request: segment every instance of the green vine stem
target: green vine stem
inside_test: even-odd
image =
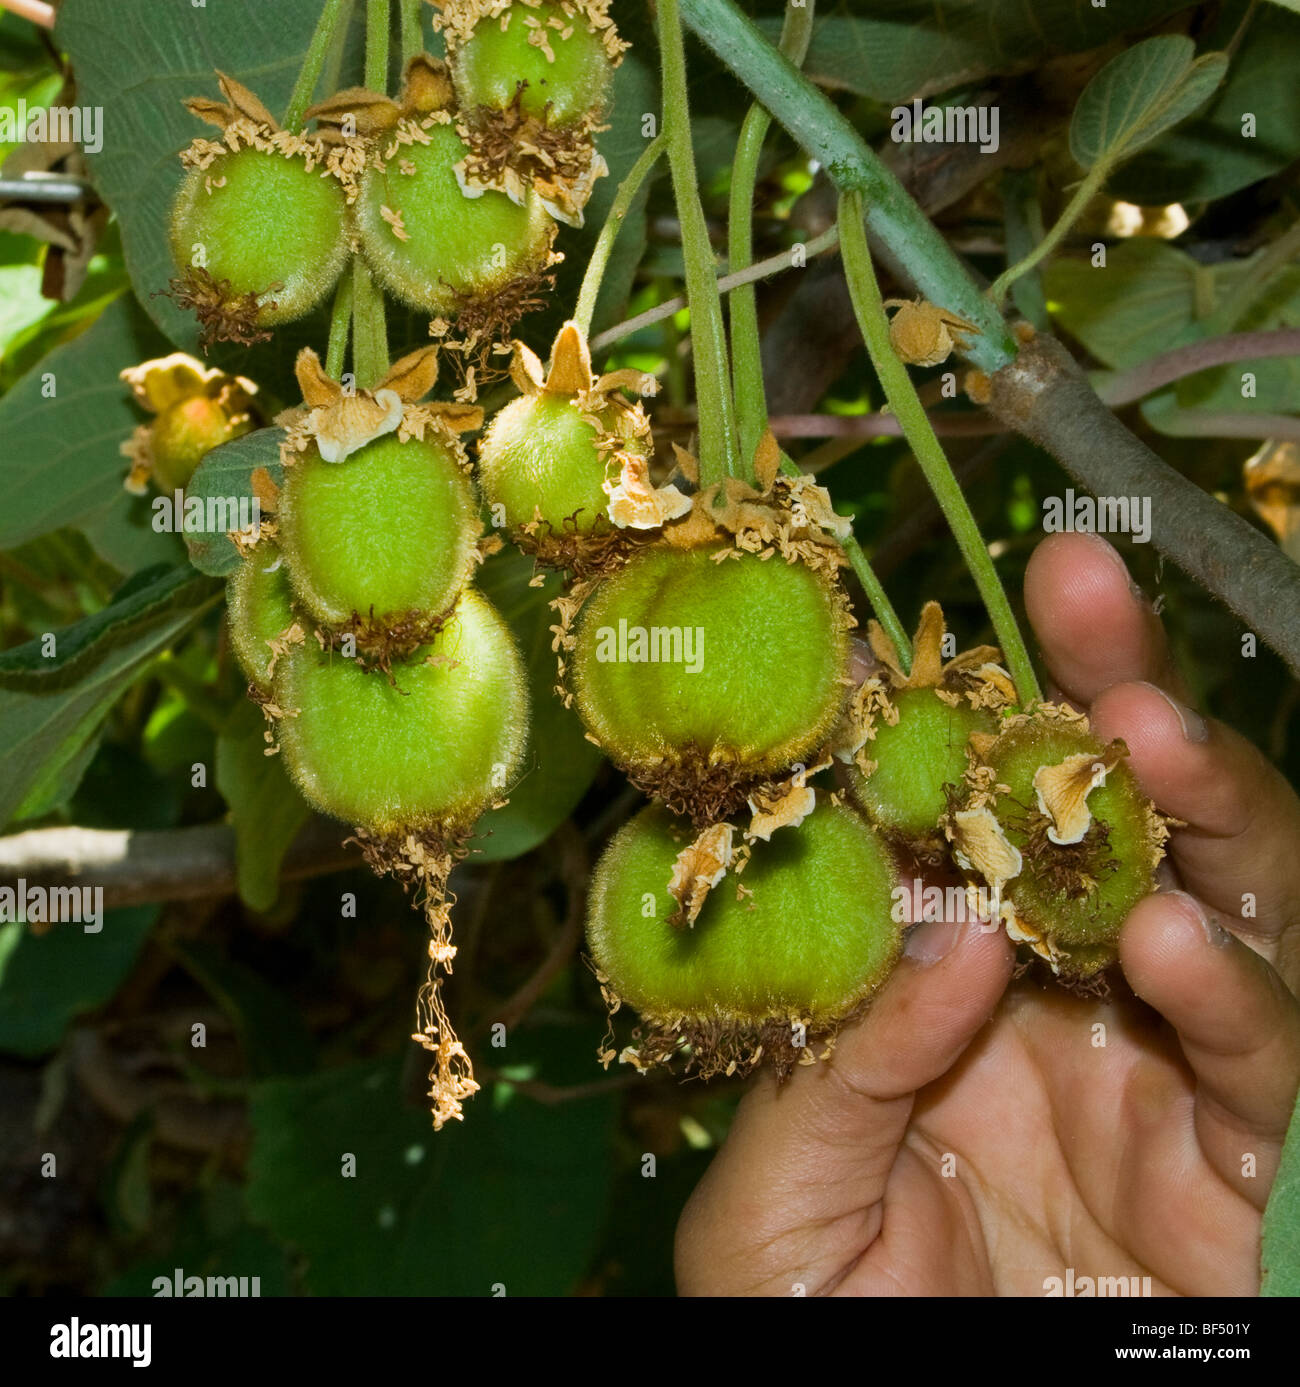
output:
[[[297,80],[293,89],[283,122],[285,130],[297,134],[302,127],[304,113],[310,104],[323,69],[340,19],[350,10],[351,0],[326,0],[311,39]]]
[[[587,265],[574,313],[574,320],[584,335],[588,337],[602,281],[616,240],[637,193],[665,148],[665,138],[661,133],[651,141],[620,184]]]
[[[855,191],[863,194],[870,232],[887,244],[922,296],[973,323],[980,331],[963,354],[989,375],[1016,359],[1017,345],[1007,326],[939,232],[900,183],[829,99],[774,47],[732,0],[680,0],[682,17],[695,34],[724,61],[810,156],[819,162],[840,192]]]
[[[389,52],[389,32],[391,17],[390,0],[366,0],[366,43],[364,73],[365,87],[372,92],[387,93],[388,84]]]
[[[1000,309],[1011,286],[1024,275],[1032,270],[1057,247],[1091,201],[1101,190],[1112,169],[1112,162],[1100,158],[1078,185],[1072,198],[1051,229],[1026,256],[1003,272],[988,289],[988,296],[992,303]]]
[[[729,302],[733,380],[741,463],[748,472],[760,440],[767,427],[767,408],[762,366],[756,290],[751,282],[733,292]],[[753,263],[753,206],[761,151],[773,118],[760,103],[754,102],[743,121],[733,162],[728,215],[728,258],[731,271],[747,268]],[[815,0],[797,6],[788,3],[778,47],[796,67],[801,65],[809,47],[815,15]]]
[[[403,67],[414,57],[424,51],[424,44],[421,18],[426,0],[399,0],[401,47]]]
[[[386,373],[389,365],[384,298],[363,259],[357,255],[353,260],[352,279],[353,369],[358,388],[373,388]]]
[[[325,370],[330,379],[339,380],[342,372],[353,309],[353,273],[350,265],[344,269],[335,292],[332,308]]]
[[[838,218],[845,275],[858,324],[887,399],[939,505],[943,511],[990,616],[1023,707],[1041,700],[1041,691],[1016,620],[974,518],[905,367],[890,345],[888,323],[867,242],[861,193],[851,190],[840,197]]]
[[[681,232],[689,307],[698,418],[700,481],[706,488],[735,473],[739,461],[721,302],[717,284],[715,260],[698,191],[687,91],[686,69],[679,0],[659,0],[658,11],[663,97],[663,126]]]

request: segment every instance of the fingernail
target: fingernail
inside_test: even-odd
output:
[[[1207,723],[1195,711],[1178,701],[1156,685],[1142,681],[1149,688],[1160,695],[1178,716],[1185,741],[1193,743],[1203,743],[1208,740],[1209,732]]]
[[[1193,896],[1181,891],[1172,891],[1166,894],[1166,900],[1171,904],[1176,906],[1185,917],[1199,924],[1208,943],[1215,947],[1223,947],[1228,943],[1231,936],[1215,921],[1210,918],[1201,905]]]
[[[904,955],[921,967],[930,967],[952,952],[959,940],[964,927],[961,922],[937,920],[919,923],[910,929],[904,942]]]

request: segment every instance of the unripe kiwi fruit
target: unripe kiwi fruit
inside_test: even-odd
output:
[[[514,529],[539,517],[557,532],[568,527],[587,534],[606,513],[608,497],[601,485],[607,477],[605,459],[595,445],[599,434],[571,397],[544,391],[519,397],[496,413],[479,447],[479,477],[487,501],[502,507],[506,526]]]
[[[896,723],[881,715],[874,718],[872,739],[866,743],[860,755],[873,765],[868,775],[856,764],[849,765],[847,776],[853,798],[876,825],[914,843],[936,835],[947,804],[947,788],[960,786],[968,766],[967,747],[971,732],[993,732],[998,721],[991,712],[962,701],[953,706],[939,697],[934,687],[892,690],[887,697],[897,715]]]
[[[349,252],[345,228],[346,196],[338,180],[318,167],[309,171],[305,159],[250,147],[218,156],[206,169],[192,169],[183,182],[171,212],[170,241],[173,257],[183,276],[189,270],[203,271],[230,296],[258,295],[255,323],[261,327],[299,318],[322,300],[337,281]]]
[[[481,529],[477,503],[455,447],[429,431],[424,440],[387,435],[373,441],[338,464],[325,462],[312,448],[286,469],[278,512],[279,538],[295,590],[305,610],[323,624],[342,627],[355,616],[380,627],[419,613],[435,619],[451,607],[473,568],[475,542]]]
[[[426,131],[429,143],[402,146],[383,168],[367,168],[354,209],[363,254],[384,288],[416,308],[436,314],[454,314],[469,301],[491,297],[514,281],[540,272],[547,266],[554,224],[536,194],[528,192],[521,207],[500,192],[488,190],[473,199],[462,192],[454,167],[469,152],[452,124],[433,123]],[[398,219],[404,238],[383,214],[385,209]]]
[[[640,551],[601,584],[579,613],[571,681],[578,711],[588,730],[615,761],[635,775],[702,776],[721,768],[739,782],[784,769],[822,746],[845,704],[848,633],[842,597],[833,578],[804,564],[742,552],[712,544],[692,550],[658,546]],[[683,656],[687,637],[702,644],[695,673],[682,659],[649,663],[651,635],[664,628],[679,635]],[[620,632],[627,632],[627,655],[635,656],[637,632],[645,643],[641,659],[621,659]]]
[[[285,764],[306,800],[319,810],[382,837],[429,829],[450,832],[468,827],[494,799],[504,794],[517,771],[526,740],[528,708],[525,672],[508,625],[486,598],[469,587],[435,639],[406,660],[392,665],[391,676],[367,670],[310,640],[291,649],[277,664],[273,686],[275,702],[286,713],[278,727]]]
[[[291,589],[280,551],[274,543],[263,539],[242,561],[227,582],[228,622],[231,644],[242,669],[252,685],[263,694],[270,692],[271,668],[274,656],[270,643],[277,640],[295,623]]]
[[[158,414],[151,424],[149,449],[154,484],[165,494],[187,485],[199,464],[209,451],[250,431],[255,426],[252,418],[247,412],[231,418],[221,400],[205,395],[196,395],[177,401]]]
[[[634,1007],[649,1024],[677,1032],[696,1045],[707,1044],[710,1032],[759,1034],[773,1021],[778,1028],[800,1019],[812,1035],[829,1032],[887,977],[899,955],[903,925],[892,917],[897,871],[886,844],[854,810],[820,795],[815,809],[798,827],[784,828],[756,844],[741,876],[728,875],[712,889],[694,926],[678,929],[667,923],[676,903],[667,889],[677,855],[693,840],[693,829],[657,804],[644,809],[615,836],[598,865],[592,882],[587,931],[592,959],[617,997]]]
[[[988,804],[1007,840],[1022,854],[1022,869],[1002,890],[1022,930],[1046,940],[1045,952],[1059,951],[1065,957],[1053,965],[1063,976],[1088,977],[1113,961],[1119,931],[1132,908],[1155,889],[1155,869],[1162,857],[1167,826],[1141,790],[1121,753],[1118,757],[1087,729],[1086,722],[1068,716],[1039,714],[1017,718],[1000,737],[980,749],[979,764],[995,790]],[[1052,841],[1053,819],[1044,813],[1034,779],[1043,767],[1058,767],[1070,757],[1093,757],[1087,766],[1113,761],[1103,783],[1089,790],[1085,802],[1091,820],[1081,840],[1070,845]]]
[[[605,103],[613,70],[602,36],[589,24],[580,4],[566,3],[524,4],[517,0],[500,15],[485,13],[475,24],[469,38],[448,46],[451,71],[459,104],[468,111],[480,106],[503,111],[518,99],[520,111],[556,126],[569,125]],[[546,50],[529,41],[537,26],[544,29]]]

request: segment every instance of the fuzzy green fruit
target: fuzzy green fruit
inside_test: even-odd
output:
[[[227,582],[228,623],[232,647],[246,676],[262,694],[270,691],[272,653],[271,644],[296,622],[292,606],[292,593],[280,551],[273,543],[264,540],[241,563]]]
[[[280,499],[279,538],[296,592],[304,608],[320,622],[340,628],[356,617],[371,627],[385,628],[439,617],[449,609],[471,573],[480,525],[476,499],[455,450],[429,433],[424,440],[399,441],[395,435],[380,437],[338,464],[327,463],[311,450],[287,469]]]
[[[273,687],[276,704],[286,711],[278,732],[286,766],[305,798],[318,810],[383,837],[427,829],[452,832],[468,827],[494,799],[506,793],[517,771],[526,741],[528,709],[525,672],[508,625],[486,598],[469,587],[435,640],[392,668],[392,682],[378,671],[363,672],[354,662],[320,650],[312,639],[290,651],[277,665]]]
[[[516,281],[540,274],[547,266],[554,225],[539,199],[530,191],[520,207],[501,192],[487,191],[475,199],[463,195],[454,168],[469,152],[451,124],[434,124],[426,131],[430,143],[401,147],[384,168],[368,168],[354,209],[362,250],[382,286],[419,310],[454,315],[472,301],[492,298]],[[384,209],[397,218],[406,240],[383,214]]]
[[[485,496],[491,505],[503,507],[505,524],[513,529],[534,520],[536,513],[556,531],[571,529],[587,534],[606,513],[608,498],[601,485],[606,478],[606,465],[595,445],[600,434],[584,417],[572,399],[557,394],[541,393],[521,396],[496,413],[479,449],[479,475]]]
[[[257,295],[256,310],[250,325],[265,326],[299,318],[320,302],[336,282],[348,255],[345,192],[337,179],[318,168],[309,171],[304,159],[251,148],[218,156],[206,170],[190,170],[172,207],[170,246],[183,280],[194,272],[208,276],[227,298]]]
[[[985,744],[977,737],[978,762],[965,790],[968,809],[949,815],[949,831],[960,860],[967,859],[992,888],[1001,877],[1002,911],[1015,938],[1025,941],[1062,976],[1079,979],[1091,976],[1113,961],[1119,932],[1131,909],[1155,888],[1155,871],[1163,855],[1168,826],[1138,786],[1125,761],[1122,742],[1104,745],[1090,732],[1086,719],[1053,705],[1043,705],[1032,714],[1015,717],[1000,736]],[[1002,836],[1001,847],[994,839],[991,828]]]
[[[657,804],[644,810],[617,834],[593,877],[587,932],[592,957],[617,996],[637,1009],[646,1021],[697,1039],[712,1029],[757,1033],[769,1022],[803,1021],[812,1035],[830,1030],[887,977],[900,952],[903,925],[894,919],[895,865],[882,839],[851,809],[820,797],[816,809],[796,828],[780,829],[769,842],[758,842],[741,876],[728,875],[711,891],[693,927],[677,929],[666,923],[676,904],[668,889],[677,855],[693,840],[693,830]],[[737,899],[737,882],[747,893]]]
[[[732,550],[720,561],[715,547],[687,550],[656,547],[642,551],[601,584],[579,614],[572,677],[576,706],[588,730],[615,760],[634,774],[701,780],[718,771],[738,782],[783,770],[823,746],[845,702],[848,633],[841,595],[832,579],[804,565]]]
[[[875,765],[868,776],[854,763],[848,770],[851,794],[877,826],[914,842],[935,836],[947,805],[946,788],[960,786],[967,768],[967,743],[972,732],[993,732],[998,722],[988,710],[973,708],[964,701],[953,707],[941,699],[932,687],[891,691],[888,696],[899,717],[893,724],[883,715],[874,718],[874,735],[860,755]]]
[[[251,431],[254,422],[247,414],[231,417],[220,401],[203,395],[196,395],[179,401],[165,409],[153,420],[150,432],[150,448],[153,480],[159,491],[168,494],[187,485],[199,464],[209,451]]]
[[[518,98],[520,111],[558,126],[570,124],[605,104],[613,69],[603,38],[588,21],[583,3],[524,3],[517,0],[501,14],[479,18],[468,39],[455,45],[451,53],[451,71],[459,104],[468,111],[480,106],[503,111]],[[540,26],[547,40],[544,48],[528,41]]]

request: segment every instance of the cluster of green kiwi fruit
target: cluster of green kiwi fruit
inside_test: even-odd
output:
[[[178,274],[170,290],[178,303],[197,312],[206,344],[224,339],[244,343],[266,339],[270,327],[300,318],[326,299],[355,248],[382,289],[415,308],[484,334],[508,325],[533,298],[554,258],[555,217],[578,224],[593,181],[605,169],[593,143],[623,49],[607,13],[609,0],[444,0],[438,22],[446,33],[447,62],[419,54],[408,63],[399,97],[353,88],[338,93],[304,113],[318,124],[313,134],[282,129],[258,97],[219,73],[224,102],[194,98],[187,107],[220,131],[220,139],[197,138],[181,156],[188,172],[173,207],[169,236]]]

